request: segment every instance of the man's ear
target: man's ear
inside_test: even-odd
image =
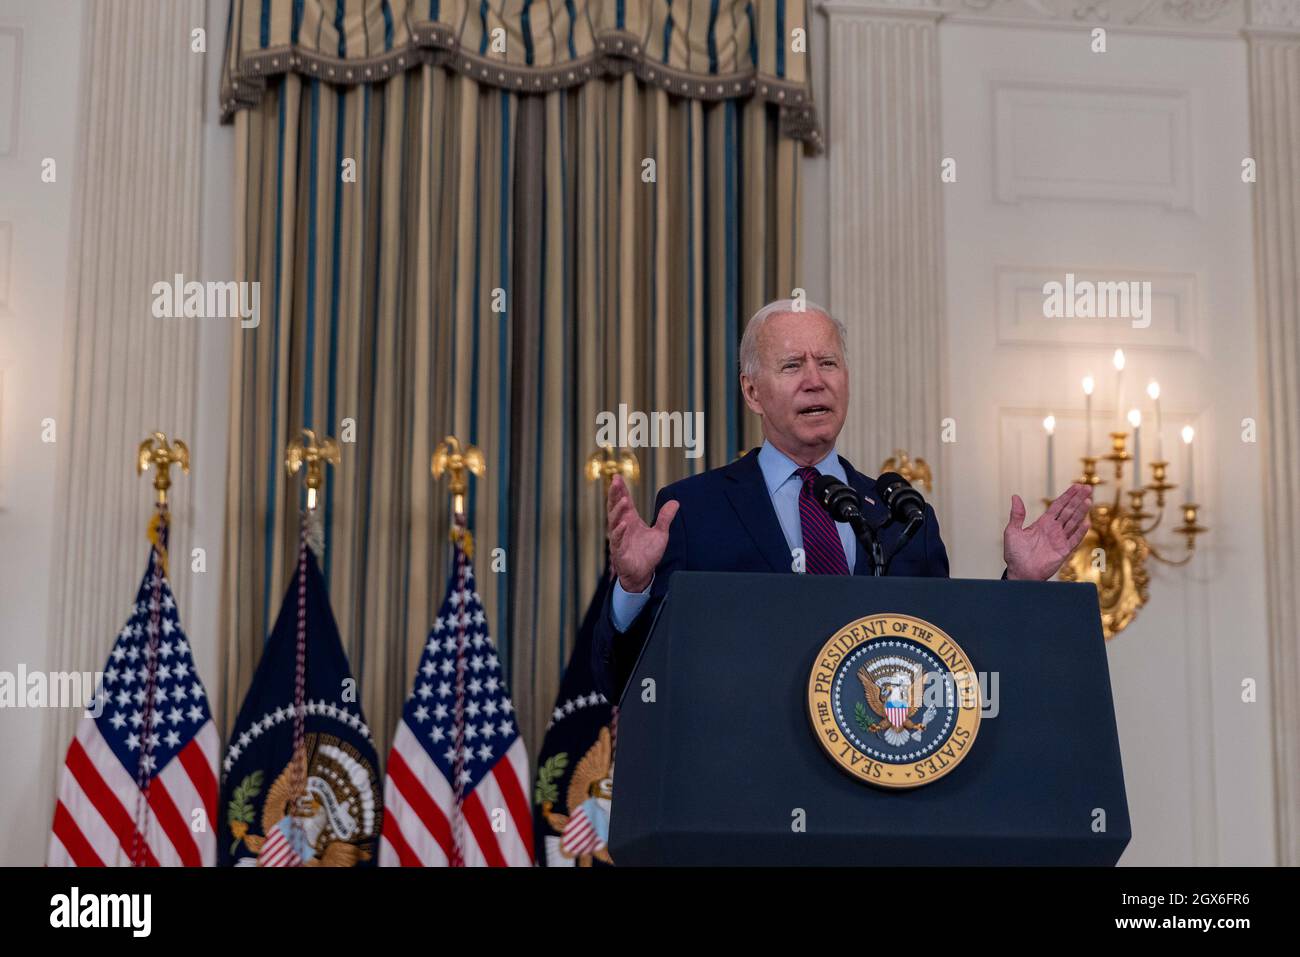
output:
[[[740,376],[740,387],[746,404],[751,411],[760,416],[764,415],[762,407],[757,398],[757,392],[753,379],[743,373]]]

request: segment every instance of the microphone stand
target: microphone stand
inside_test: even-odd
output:
[[[849,522],[860,544],[868,549],[871,563],[873,576],[880,577],[884,576],[885,564],[882,548],[875,529],[858,510],[854,509],[849,518]]]
[[[924,516],[917,516],[908,522],[897,543],[890,553],[884,564],[887,569],[892,560],[911,540],[924,523]]]

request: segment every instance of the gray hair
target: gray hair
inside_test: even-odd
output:
[[[822,315],[832,322],[838,335],[841,353],[846,355],[847,345],[847,330],[843,323],[830,314],[828,310],[808,300],[798,301],[786,298],[773,301],[759,309],[749,320],[745,328],[740,346],[739,357],[740,373],[753,379],[759,371],[758,336],[761,329],[768,319],[778,315],[805,313],[816,313]]]

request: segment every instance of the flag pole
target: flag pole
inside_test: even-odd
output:
[[[167,544],[169,520],[168,495],[171,485],[171,467],[178,464],[185,475],[190,471],[188,446],[178,438],[171,443],[162,431],[155,431],[138,445],[136,457],[136,475],[144,475],[150,467],[154,468],[155,509],[148,528],[148,537],[154,549],[157,567],[152,575],[145,659],[146,676],[143,685],[143,705],[139,755],[136,772],[137,795],[131,853],[132,867],[144,867],[147,849],[143,835],[147,820],[153,746],[156,737],[153,732],[154,697],[157,686],[158,648],[161,633],[162,591],[163,580],[167,573]]]
[[[608,500],[609,491],[615,475],[622,475],[626,484],[630,486],[641,478],[639,463],[634,454],[626,449],[603,446],[587,458],[585,473],[588,481],[602,480],[602,503]],[[611,717],[610,728],[612,749],[616,748],[619,711],[618,706],[615,702],[611,707]],[[606,565],[608,565],[608,541],[606,537],[605,548]],[[610,566],[610,576],[613,577],[613,570]]]
[[[436,447],[431,460],[431,472],[435,481],[447,474],[451,513],[450,532],[458,582],[462,587],[469,573],[468,564],[473,558],[473,538],[468,526],[466,503],[469,474],[480,477],[485,473],[485,460],[480,450],[471,443],[462,449],[460,441],[453,435],[448,435]],[[454,730],[453,786],[454,794],[453,819],[453,851],[450,862],[453,867],[465,866],[464,850],[466,846],[462,808],[464,793],[464,746],[466,621],[463,615],[456,618]]]
[[[301,472],[306,489],[306,507],[300,511],[297,580],[297,625],[295,659],[294,714],[291,782],[292,806],[290,811],[296,844],[302,836],[300,806],[306,790],[307,762],[305,739],[306,622],[307,618],[306,597],[307,556],[309,540],[317,530],[316,525],[319,490],[323,486],[325,464],[339,465],[341,459],[340,446],[334,438],[327,436],[318,437],[312,429],[303,428],[299,437],[290,440],[286,447],[285,464],[288,475],[293,476]]]

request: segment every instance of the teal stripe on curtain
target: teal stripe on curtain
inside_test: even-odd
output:
[[[274,551],[274,536],[277,512],[278,466],[283,450],[280,446],[279,411],[280,344],[281,318],[281,295],[283,284],[283,234],[286,115],[286,97],[281,95],[278,112],[277,189],[274,241],[273,304],[273,346],[271,371],[272,379],[268,440],[270,444],[266,470],[266,502],[264,558],[264,573],[266,577],[263,599],[263,618],[261,632],[264,638],[269,638],[271,618],[271,593],[270,580]]]
[[[736,103],[728,102],[723,104],[725,127],[725,146],[721,164],[725,172],[725,273],[723,280],[725,284],[726,368],[734,373],[738,368],[739,324],[738,279],[739,208],[737,182],[739,163],[736,139]],[[726,406],[726,423],[727,449],[734,454],[740,447],[741,439],[739,431],[743,400],[738,391],[734,389]]]
[[[306,333],[304,347],[304,373],[302,425],[333,436],[334,423],[319,423],[315,415],[315,391],[314,387],[317,298],[316,294],[317,244],[319,205],[315,200],[318,194],[318,163],[320,107],[320,80],[313,80],[310,85],[311,93],[309,151],[309,194],[312,198],[308,210],[308,240],[306,257],[306,307],[305,311]]]
[[[775,0],[775,17],[776,21],[775,44],[776,73],[778,77],[785,77],[786,25],[786,7],[785,0]]]
[[[334,193],[331,251],[330,316],[328,355],[329,355],[327,420],[332,426],[339,421],[337,404],[339,367],[340,253],[342,230],[343,190],[336,186]],[[335,155],[332,174],[341,178],[344,155],[344,135],[346,123],[347,93],[340,88],[337,92],[336,109]],[[333,528],[335,515],[334,482],[326,482],[324,498],[324,528]],[[333,551],[326,548],[323,572],[326,581],[330,581]],[[338,9],[342,9],[344,0],[338,0]]]
[[[498,320],[498,403],[496,480],[499,512],[498,529],[507,530],[510,526],[510,497],[509,492],[511,435],[509,417],[510,407],[508,390],[510,341],[509,318],[514,310],[513,290],[508,287],[511,274],[509,246],[513,193],[510,174],[512,144],[510,135],[512,94],[501,92],[499,96],[501,108],[500,131],[501,141],[499,173],[502,185],[499,203],[498,274],[506,291],[506,299]],[[503,601],[495,638],[500,652],[503,677],[508,681],[511,674],[511,642],[510,601]],[[501,594],[509,595],[509,562],[499,578]]]

